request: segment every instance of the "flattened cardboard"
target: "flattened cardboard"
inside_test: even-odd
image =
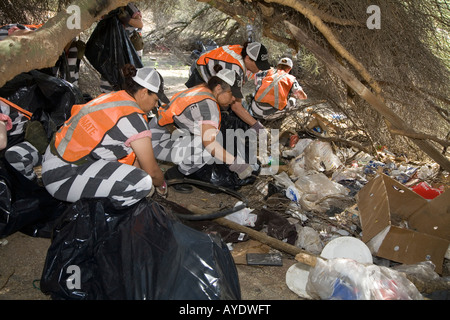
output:
[[[450,242],[450,196],[448,191],[432,200],[427,200],[393,179],[383,174],[379,174],[361,189],[357,197],[362,230],[362,239],[369,247],[374,255],[394,261],[407,264],[412,264],[430,260],[436,265],[436,272],[441,273],[444,257]]]

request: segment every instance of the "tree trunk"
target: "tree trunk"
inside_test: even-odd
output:
[[[79,20],[80,24],[80,28],[69,28],[69,19],[73,19],[73,13],[65,10],[61,11],[57,15],[50,19],[40,28],[34,32],[25,35],[8,37],[0,42],[0,61],[2,61],[0,68],[1,77],[0,80],[0,87],[20,73],[43,68],[54,66],[65,47],[72,39],[88,28],[95,22],[99,20],[101,16],[118,7],[126,4],[130,1],[124,0],[111,0],[107,1],[101,0],[79,0],[72,3],[79,8],[80,14]]]
[[[306,33],[286,20],[285,23],[293,35],[295,39],[301,43],[326,65],[330,70],[336,74],[360,96],[372,106],[372,108],[382,115],[393,126],[399,130],[407,132],[411,132],[411,131],[402,119],[399,117],[390,109],[374,94],[365,86],[349,71],[336,61],[332,55],[308,37]],[[430,144],[428,141],[411,138],[411,140],[446,171],[450,171],[450,161]]]

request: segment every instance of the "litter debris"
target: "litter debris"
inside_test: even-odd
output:
[[[326,260],[318,259],[316,266],[310,270],[306,287],[307,293],[314,298],[325,300],[423,300],[423,297],[411,281],[400,273],[392,269],[371,264],[367,265],[363,264],[351,259],[337,258],[338,259]]]
[[[362,229],[362,239],[375,255],[398,262],[410,264],[426,261],[432,261],[435,265],[438,273],[442,272],[443,259],[450,243],[450,217],[448,213],[450,206],[450,198],[446,192],[430,201],[425,199],[400,183],[384,174],[380,174],[366,184],[357,197]]]
[[[354,260],[360,263],[367,264],[372,264],[373,262],[372,255],[369,249],[365,243],[358,239],[353,237],[346,236],[342,236],[331,241],[324,247],[320,255],[322,257],[328,259],[342,258],[346,258]]]
[[[426,199],[433,199],[441,194],[445,191],[443,185],[439,188],[434,188],[430,186],[427,182],[422,182],[412,187],[412,190]]]
[[[256,214],[252,214],[253,209],[248,208],[244,208],[231,214],[226,215],[224,218],[237,223],[241,225],[246,226],[254,227],[256,222],[257,216]],[[243,204],[243,203],[244,202],[240,201],[235,204],[235,207],[237,207]]]
[[[281,266],[283,265],[281,253],[247,253],[246,257],[248,266],[249,265],[253,265],[274,266]]]
[[[311,267],[302,263],[298,263],[291,266],[286,273],[286,283],[289,289],[301,297],[307,299],[311,300],[313,298],[307,293],[306,287]]]

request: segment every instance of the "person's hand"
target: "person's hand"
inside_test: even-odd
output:
[[[259,134],[265,130],[267,129],[262,125],[260,121],[257,121],[255,124],[250,127],[250,129],[256,130],[257,134]]]
[[[163,185],[162,185],[158,187],[156,187],[156,191],[161,197],[166,198],[168,194],[168,190],[166,181],[164,181]]]
[[[233,163],[229,166],[229,170],[233,172],[237,173],[238,177],[242,180],[247,178],[250,177],[253,171],[251,166],[249,164],[245,163],[241,164],[237,163],[238,161],[238,157],[236,157]]]

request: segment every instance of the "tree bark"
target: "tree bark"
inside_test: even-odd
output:
[[[403,120],[399,117],[390,109],[374,94],[365,86],[349,71],[336,61],[334,57],[327,51],[312,40],[303,31],[287,21],[284,22],[296,40],[300,42],[328,67],[333,72],[336,74],[360,96],[371,105],[371,107],[383,116],[394,127],[398,130],[407,132],[411,132]],[[443,155],[437,150],[427,141],[414,138],[410,138],[413,142],[445,170],[450,172],[450,162],[448,158]]]
[[[65,47],[73,38],[77,36],[83,31],[87,29],[103,15],[120,6],[126,5],[129,1],[125,0],[79,0],[72,3],[80,8],[80,29],[72,29],[68,27],[68,21],[73,15],[65,10],[61,11],[57,15],[50,19],[40,28],[34,32],[25,35],[17,36],[10,36],[0,42],[0,61],[2,61],[0,68],[0,72],[2,75],[0,79],[0,87],[20,73],[43,68],[54,66]]]

